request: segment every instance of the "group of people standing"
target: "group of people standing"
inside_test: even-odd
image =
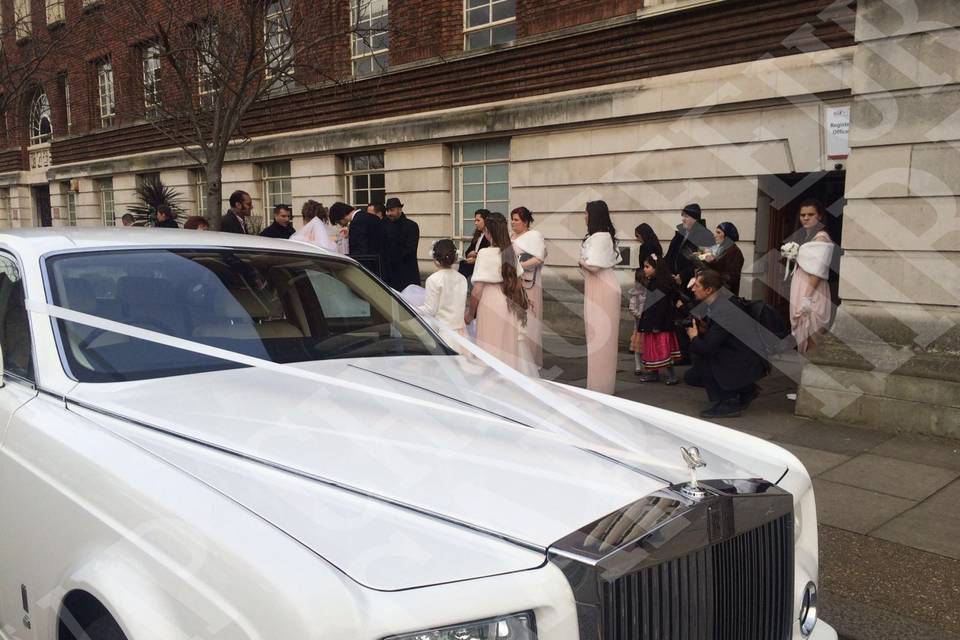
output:
[[[291,206],[284,204],[274,206],[272,223],[261,232],[260,236],[304,241],[353,258],[381,277],[388,285],[399,291],[410,285],[420,285],[420,278],[417,257],[417,249],[419,242],[419,225],[405,215],[403,202],[392,196],[384,204],[374,203],[361,208],[337,201],[328,208],[313,199],[305,202],[301,211],[304,226],[298,231],[293,227]],[[246,220],[252,210],[252,199],[246,191],[236,191],[229,197],[230,208],[221,219],[221,232],[249,234]]]

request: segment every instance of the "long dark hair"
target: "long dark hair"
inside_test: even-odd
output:
[[[511,310],[519,318],[522,327],[526,325],[527,314],[530,304],[517,271],[518,259],[510,238],[506,218],[500,212],[492,212],[485,218],[485,231],[490,239],[492,246],[498,248],[501,253],[501,288]]]
[[[643,243],[652,242],[659,242],[659,239],[651,226],[646,223],[641,223],[635,227],[635,236],[640,238]]]
[[[606,202],[601,199],[596,201],[591,201],[586,203],[587,223],[587,235],[592,235],[599,232],[608,232],[615,241],[616,238],[616,230],[611,220],[608,206]]]
[[[666,260],[654,254],[650,254],[644,261],[644,264],[650,264],[655,270],[652,284],[644,275],[643,284],[649,288],[651,283],[655,289],[667,294],[678,290],[678,286],[675,281],[672,273],[667,264]],[[641,264],[641,274],[643,268]]]

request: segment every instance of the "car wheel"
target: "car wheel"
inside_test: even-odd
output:
[[[85,629],[86,638],[90,640],[127,640],[126,636],[113,618],[109,615],[105,615],[95,621]]]

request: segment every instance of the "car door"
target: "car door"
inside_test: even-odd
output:
[[[3,377],[0,389],[0,467],[9,463],[3,446],[13,414],[37,395],[35,385],[33,343],[26,309],[22,275],[14,256],[0,251],[0,346],[3,356]],[[27,580],[12,564],[19,553],[23,553],[28,541],[9,539],[3,523],[18,516],[12,512],[7,497],[9,488],[0,486],[0,638],[34,638],[21,594]]]

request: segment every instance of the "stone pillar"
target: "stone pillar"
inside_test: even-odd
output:
[[[830,336],[812,353],[803,373],[796,411],[802,415],[823,416],[886,430],[923,432],[960,438],[960,214],[960,3],[955,0],[859,0],[856,32],[857,46],[854,63],[851,146],[848,170],[840,293],[842,301]]]

